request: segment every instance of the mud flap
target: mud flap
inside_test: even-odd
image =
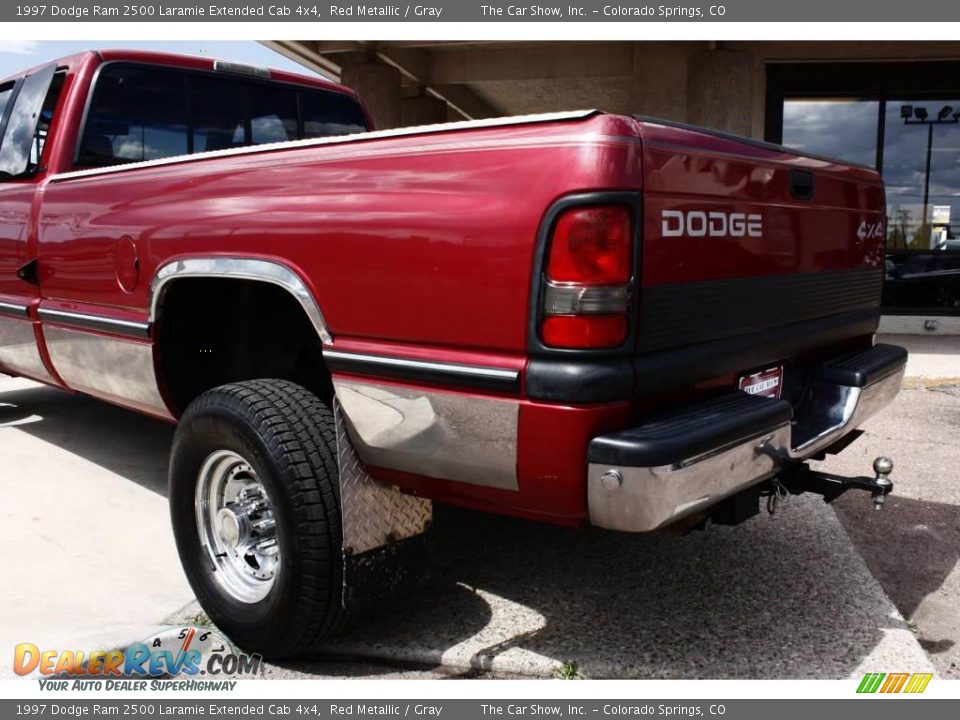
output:
[[[363,609],[417,581],[425,569],[424,552],[424,535],[432,520],[432,502],[428,500],[401,493],[398,488],[382,484],[369,475],[357,455],[348,433],[346,421],[338,400],[334,397],[334,409],[339,468],[339,486],[342,535],[343,579],[342,606],[348,609]]]

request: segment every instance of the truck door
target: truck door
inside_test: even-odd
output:
[[[49,96],[56,72],[56,64],[50,64],[25,77],[0,85],[0,371],[22,375],[46,382],[55,382],[40,355],[36,325],[36,305],[39,299],[39,289],[34,267],[31,262],[36,240],[35,207],[44,176],[41,160],[52,108]]]

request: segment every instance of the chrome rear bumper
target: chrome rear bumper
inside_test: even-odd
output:
[[[818,370],[803,401],[793,409],[787,401],[753,397],[739,392],[653,419],[631,430],[595,438],[589,446],[588,499],[590,521],[599,527],[630,532],[652,531],[711,507],[729,496],[776,475],[784,466],[807,459],[831,446],[893,400],[900,388],[906,364],[906,352],[894,346],[879,345],[867,351],[825,363]]]

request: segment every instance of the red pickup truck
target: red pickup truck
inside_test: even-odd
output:
[[[874,343],[884,274],[885,190],[876,172],[758,142],[663,121],[585,111],[376,131],[353,91],[323,80],[206,59],[106,50],[67,57],[0,82],[0,370],[89,395],[177,423],[169,474],[172,524],[187,577],[212,620],[243,647],[274,657],[295,654],[334,634],[350,614],[344,589],[353,559],[414,538],[426,525],[431,500],[553,523],[633,532],[747,519],[783,491],[817,490],[829,498],[850,486],[871,490],[879,506],[889,488],[889,463],[877,462],[878,477],[846,479],[812,473],[803,461],[841,449],[856,437],[858,424],[896,396],[907,357],[902,348]]]

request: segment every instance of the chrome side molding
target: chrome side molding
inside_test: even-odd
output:
[[[519,388],[519,371],[514,369],[412,359],[324,349],[323,355],[331,370],[384,377],[391,377],[424,382],[509,392],[516,392]]]
[[[330,344],[333,340],[318,304],[302,279],[290,268],[276,261],[241,257],[193,257],[168,262],[158,269],[151,283],[150,312],[150,323],[156,322],[165,288],[171,281],[182,278],[199,277],[229,278],[267,282],[281,287],[289,292],[301,306],[324,344]]]
[[[0,301],[0,315],[10,316],[20,318],[27,318],[29,315],[29,307],[26,305],[4,301]]]
[[[38,315],[41,320],[68,325],[75,327],[92,329],[143,338],[148,338],[150,334],[150,323],[118,319],[105,316],[69,311],[50,309],[41,306],[38,310]]]

